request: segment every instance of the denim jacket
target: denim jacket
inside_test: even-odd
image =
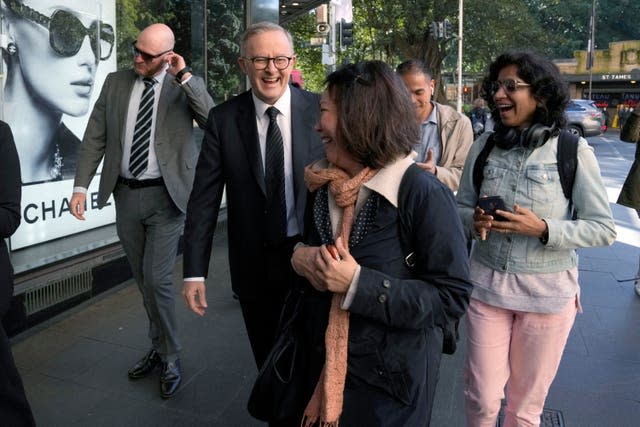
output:
[[[514,273],[547,273],[563,271],[577,266],[578,260],[575,248],[611,245],[617,236],[607,193],[601,178],[598,164],[593,151],[585,139],[580,138],[578,149],[578,163],[572,197],[578,219],[572,220],[569,200],[564,197],[557,167],[557,137],[552,137],[543,145],[537,148],[525,148],[519,145],[508,150],[493,147],[484,169],[484,177],[480,190],[480,195],[500,195],[509,208],[516,204],[531,210],[548,224],[549,238],[545,246],[537,237],[514,234],[489,233],[486,241],[480,241],[474,226],[473,214],[478,198],[473,183],[473,169],[475,160],[485,144],[489,134],[485,133],[473,144],[466,161],[457,196],[457,202],[463,225],[477,241],[472,255],[473,259],[495,270]]]

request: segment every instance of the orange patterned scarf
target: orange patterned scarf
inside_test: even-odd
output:
[[[349,312],[341,309],[342,294],[334,294],[332,298],[328,324],[325,336],[326,355],[325,364],[313,394],[305,410],[301,425],[305,427],[310,427],[319,422],[320,427],[337,427],[342,410],[343,402],[343,395],[347,369],[348,336],[349,324]],[[336,237],[340,236],[348,243],[352,224],[354,219],[356,202],[361,186],[378,172],[368,167],[363,169],[351,179],[347,173],[340,169],[314,169],[311,164],[305,168],[305,181],[310,191],[315,191],[322,186],[329,183],[329,190],[334,197],[337,205],[344,209]]]

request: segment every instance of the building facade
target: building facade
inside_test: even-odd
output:
[[[593,67],[588,71],[587,66],[587,51],[575,51],[573,59],[554,61],[569,83],[572,98],[593,99],[599,107],[606,109],[612,127],[619,127],[618,113],[623,109],[637,108],[640,101],[640,40],[611,42],[607,49],[595,50],[594,55]]]

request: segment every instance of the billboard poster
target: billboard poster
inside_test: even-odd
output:
[[[70,215],[68,202],[71,196],[79,145],[93,107],[107,74],[117,69],[115,46],[116,23],[115,0],[92,1],[80,0],[3,0],[1,37],[2,51],[2,119],[11,126],[20,160],[23,188],[22,209],[23,221],[11,240],[12,250],[40,243],[114,222],[115,212],[113,202],[100,211],[91,212],[86,221],[78,221]],[[92,192],[96,193],[99,177],[94,177],[87,199],[87,209],[92,210]]]

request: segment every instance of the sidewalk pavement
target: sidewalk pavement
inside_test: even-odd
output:
[[[133,282],[124,283],[110,291],[23,333],[13,339],[13,349],[38,426],[92,426],[179,427],[184,426],[249,427],[266,425],[251,418],[246,411],[246,401],[256,374],[238,303],[233,299],[229,280],[225,233],[219,233],[214,240],[214,256],[211,262],[212,277],[207,286],[209,308],[203,319],[187,310],[181,298],[181,260],[177,263],[174,276],[177,296],[177,315],[184,347],[181,357],[184,371],[183,383],[178,394],[170,400],[160,399],[158,376],[135,381],[128,380],[126,370],[148,350],[147,323],[139,293]],[[561,413],[566,427],[630,427],[640,425],[640,299],[634,294],[633,281],[619,282],[637,275],[640,250],[640,222],[634,210],[612,205],[617,224],[618,240],[612,247],[579,250],[583,313],[578,315],[557,376],[552,386],[545,407]],[[458,353],[443,358],[432,423],[433,427],[464,427],[462,364],[466,350],[463,327]],[[601,165],[608,160],[598,154],[611,202],[615,201],[624,176]],[[630,163],[623,158],[616,161],[625,163],[627,171]]]

